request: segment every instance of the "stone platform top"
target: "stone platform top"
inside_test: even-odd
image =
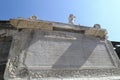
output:
[[[25,29],[34,29],[49,30],[55,30],[68,31],[72,32],[83,33],[83,34],[92,36],[99,37],[103,39],[107,38],[106,37],[107,32],[105,31],[107,30],[99,28],[93,27],[95,28],[85,26],[77,25],[70,24],[57,22],[46,21],[42,20],[38,20],[24,19],[10,19],[10,23],[12,26],[17,28],[18,29],[22,29],[20,28]]]

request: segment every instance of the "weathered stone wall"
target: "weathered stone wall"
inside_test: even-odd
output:
[[[8,58],[10,48],[12,39],[12,37],[3,37],[1,38],[0,36],[0,80],[3,80],[3,77],[6,65]]]
[[[0,62],[6,62],[8,57],[9,52],[12,40],[12,38],[10,37],[3,37],[5,38],[0,38]]]
[[[105,77],[109,76],[116,75],[118,76],[120,72],[119,67],[119,62],[117,58],[118,58],[114,53],[113,49],[110,44],[107,40],[98,38],[93,36],[88,36],[83,34],[68,32],[58,31],[38,30],[23,30],[19,32],[13,37],[13,39],[10,51],[9,58],[6,69],[4,77],[5,77],[5,80],[10,80],[19,79],[26,80],[30,80],[30,78],[34,80],[41,79],[45,80],[46,77],[49,80],[49,78],[54,77],[52,78],[60,77],[60,80],[66,78],[70,77],[68,78],[93,77],[101,77],[105,76]]]

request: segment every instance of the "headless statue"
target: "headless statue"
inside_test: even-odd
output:
[[[70,14],[68,20],[69,18],[69,23],[72,24],[74,24],[75,18],[76,17],[72,14]]]
[[[94,28],[99,29],[101,29],[101,25],[99,24],[94,24]]]
[[[32,16],[28,19],[34,20],[37,20],[37,16]]]

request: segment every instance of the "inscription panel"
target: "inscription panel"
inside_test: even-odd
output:
[[[25,64],[29,67],[27,68],[34,69],[65,69],[63,68],[67,69],[90,68],[100,68],[111,67],[111,68],[115,67],[112,62],[111,59],[111,58],[107,49],[104,41],[98,39],[93,37],[83,36],[85,35],[80,35],[76,33],[52,32],[44,32],[36,31],[33,36],[30,43],[29,42],[29,47],[27,48],[26,53]]]

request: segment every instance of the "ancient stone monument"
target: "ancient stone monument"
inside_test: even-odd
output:
[[[54,22],[39,20],[34,16],[33,17],[34,20],[28,19],[10,19],[9,21],[9,25],[6,26],[11,28],[9,29],[3,29],[0,34],[4,34],[4,36],[11,36],[12,38],[11,48],[10,49],[7,63],[4,75],[4,79],[7,80],[109,80],[120,79],[120,62],[118,57],[114,51],[110,41],[109,42],[106,38],[106,34],[107,34],[106,30],[101,28],[98,24],[93,27],[81,26],[77,25],[73,25],[65,23]]]

